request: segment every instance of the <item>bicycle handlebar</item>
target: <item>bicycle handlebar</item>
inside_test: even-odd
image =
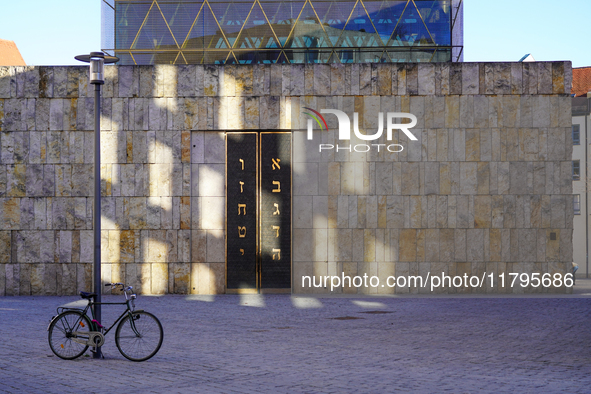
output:
[[[107,283],[106,282],[105,287],[111,286],[114,287],[112,286],[117,286],[119,285],[124,286],[124,284],[122,283]]]

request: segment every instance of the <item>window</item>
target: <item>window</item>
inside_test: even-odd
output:
[[[581,213],[580,194],[576,194],[578,195],[573,195],[573,204],[574,214],[576,215],[580,215]]]
[[[580,145],[580,125],[576,124],[578,125],[572,125],[572,135],[573,145]]]
[[[574,160],[572,163],[572,172],[573,180],[580,180],[580,160]]]

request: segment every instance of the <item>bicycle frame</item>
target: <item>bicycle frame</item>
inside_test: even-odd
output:
[[[88,315],[88,310],[90,310],[90,316],[93,318],[90,320],[95,320],[94,305],[126,305],[126,309],[113,323],[109,328],[101,327],[105,330],[101,334],[106,335],[113,328],[128,314],[130,322],[133,332],[140,337],[141,334],[137,331],[133,317],[133,312],[141,312],[144,310],[133,310],[130,305],[132,300],[127,298],[125,302],[105,302],[97,303],[88,298],[88,303],[85,308],[81,312],[81,317],[75,322],[74,326],[78,325],[81,320],[82,320],[84,315]],[[80,309],[71,309],[76,310],[80,311]],[[102,331],[99,328],[98,332]]]

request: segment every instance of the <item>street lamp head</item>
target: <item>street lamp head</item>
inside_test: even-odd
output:
[[[104,64],[116,63],[119,59],[118,57],[110,56],[101,52],[91,52],[90,55],[81,55],[75,56],[75,59],[83,62],[90,63],[90,84],[104,84]]]

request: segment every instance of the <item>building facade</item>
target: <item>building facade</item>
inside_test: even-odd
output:
[[[587,158],[589,154],[588,145],[591,141],[589,137],[591,109],[590,99],[591,85],[591,67],[573,68],[573,82],[571,93],[573,97],[572,110],[572,128],[573,154],[572,158],[573,178],[574,229],[573,236],[573,260],[578,266],[577,276],[588,277],[589,273],[589,222],[588,216],[589,198],[587,191],[589,186],[588,169],[588,162]]]
[[[572,161],[573,197],[574,220],[573,239],[573,261],[580,267],[577,271],[577,276],[584,277],[588,277],[589,271],[589,264],[588,255],[589,243],[588,239],[589,235],[589,223],[587,211],[589,204],[587,191],[589,186],[587,162],[589,138],[588,134],[589,130],[589,117],[591,114],[588,97],[573,97],[572,114],[572,130],[573,152]]]
[[[213,294],[234,292],[355,293],[379,294],[449,292],[475,293],[571,291],[565,287],[508,286],[509,274],[567,274],[573,258],[573,220],[571,82],[571,63],[447,63],[405,64],[205,65],[107,66],[102,112],[102,231],[103,281],[124,281],[143,293]],[[70,294],[91,288],[92,244],[92,166],[93,94],[85,67],[0,67],[0,295]],[[373,277],[385,285],[390,277],[462,276],[495,278],[481,285],[387,286],[346,284],[335,288],[317,281],[328,275],[339,277]]]
[[[120,58],[123,65],[172,64],[265,64],[409,62],[455,62],[463,60],[463,0],[298,0],[267,1],[263,0],[102,0],[102,42],[103,50]]]

